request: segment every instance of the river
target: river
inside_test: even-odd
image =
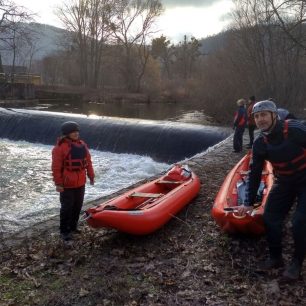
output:
[[[59,213],[59,195],[55,190],[51,175],[51,154],[52,146],[22,141],[13,141],[0,138],[0,156],[1,160],[0,167],[0,232],[5,234],[18,231],[33,224],[47,219]],[[169,168],[170,164],[154,161],[151,157],[129,154],[121,154],[91,150],[93,164],[96,174],[96,181],[95,186],[86,185],[85,202],[110,194],[135,183],[143,179],[151,177],[164,171]],[[33,109],[78,113],[87,115],[91,114],[132,118],[178,121],[190,123],[207,124],[207,118],[203,112],[172,104],[122,104],[112,105],[92,103],[81,106],[60,103],[62,104],[39,104],[27,109]]]
[[[0,139],[0,192],[1,196],[0,203],[0,232],[5,233],[18,231],[33,224],[47,219],[59,213],[59,205],[58,194],[55,190],[51,175],[51,154],[52,146],[28,143],[23,141],[17,142],[4,139]],[[128,154],[120,154],[91,150],[93,164],[96,174],[96,181],[94,186],[87,185],[86,190],[85,201],[89,201],[99,197],[107,195],[126,187],[136,182],[145,178],[151,177],[169,168],[168,164],[155,162],[150,157]]]

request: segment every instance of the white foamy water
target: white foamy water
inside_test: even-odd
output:
[[[47,219],[59,213],[59,195],[55,190],[51,174],[51,153],[53,146],[44,145],[25,142],[15,142],[3,139],[0,139],[0,231],[3,233],[18,231],[33,224]],[[90,150],[92,157],[93,165],[96,175],[95,186],[86,185],[85,202],[117,191],[141,180],[155,175],[164,171],[169,168],[168,164],[155,162],[149,157],[127,154],[119,154]]]

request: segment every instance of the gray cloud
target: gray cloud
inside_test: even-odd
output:
[[[165,8],[184,7],[184,6],[201,7],[206,7],[210,6],[215,3],[221,1],[219,0],[161,0],[161,2]]]

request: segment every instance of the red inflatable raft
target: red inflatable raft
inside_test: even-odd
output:
[[[252,213],[241,216],[237,215],[236,212],[235,207],[242,204],[243,202],[247,176],[249,171],[249,165],[251,157],[250,152],[245,156],[244,156],[230,172],[223,183],[216,197],[212,210],[212,215],[216,222],[221,228],[224,231],[230,233],[239,233],[255,235],[259,235],[263,234],[265,230],[262,217],[267,196],[272,186],[273,182],[272,166],[269,162],[265,162],[260,185],[257,195],[256,203],[261,203]]]
[[[94,228],[112,228],[132,234],[141,235],[152,233],[161,227],[197,195],[200,189],[200,182],[197,176],[191,171],[188,168],[176,165],[162,177],[144,184],[106,202],[102,203],[96,207],[90,208],[85,212],[87,221],[90,226]]]

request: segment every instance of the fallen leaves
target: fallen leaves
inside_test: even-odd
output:
[[[228,161],[226,150],[205,155],[200,162],[196,163],[193,170],[199,175],[203,184],[199,197],[163,228],[155,233],[144,237],[136,237],[119,233],[111,230],[93,230],[85,226],[82,229],[82,234],[69,245],[64,245],[58,238],[57,234],[40,235],[37,239],[27,239],[21,246],[1,255],[0,278],[0,295],[5,305],[32,305],[55,306],[82,305],[109,306],[122,305],[126,306],[197,305],[261,305],[306,305],[306,294],[303,281],[288,285],[280,285],[278,281],[279,270],[274,274],[256,274],[256,264],[265,255],[266,243],[264,239],[255,239],[243,237],[232,237],[221,233],[210,215],[211,205],[226,172],[230,170],[236,160]],[[289,260],[292,244],[291,240],[284,246],[285,258]]]

